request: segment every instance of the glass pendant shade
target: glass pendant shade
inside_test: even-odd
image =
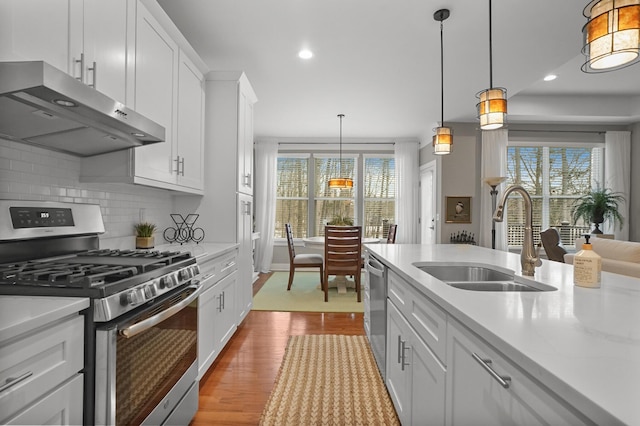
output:
[[[453,137],[453,132],[451,128],[447,127],[439,127],[435,129],[436,134],[432,137],[433,153],[437,155],[444,155],[452,153]]]
[[[480,126],[482,130],[492,130],[500,128],[506,124],[507,110],[507,93],[505,88],[490,88],[476,94],[479,100],[477,105],[478,117],[480,121]]]
[[[329,180],[329,188],[332,189],[346,189],[353,188],[353,180],[349,178],[333,178]]]
[[[586,57],[586,61],[582,67],[583,71],[589,73],[605,72],[626,67],[640,61],[640,0],[593,0],[585,8],[583,14],[589,19],[583,30],[584,46],[582,50]]]
[[[432,138],[433,154],[438,155],[446,155],[452,153],[453,137],[453,132],[451,128],[444,126],[444,57],[443,26],[443,21],[447,19],[450,15],[450,11],[447,9],[440,9],[434,13],[434,19],[440,22],[441,62],[441,116],[440,127],[435,128],[435,134]]]
[[[353,188],[353,179],[346,177],[330,178],[328,183],[329,189],[348,189]],[[340,137],[339,141],[340,145],[339,171],[339,176],[342,176],[342,119],[344,118],[344,114],[338,114],[338,118],[340,119]]]

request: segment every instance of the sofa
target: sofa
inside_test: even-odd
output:
[[[633,242],[616,240],[604,238],[591,237],[590,241],[593,251],[602,256],[602,271],[611,272],[634,277],[640,278],[640,242]],[[576,252],[582,249],[585,239],[578,237],[575,241]],[[564,262],[572,265],[575,253],[568,253],[564,255]]]

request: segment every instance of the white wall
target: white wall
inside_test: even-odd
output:
[[[80,182],[81,158],[43,149],[25,144],[0,139],[0,199],[40,200],[100,204],[106,231],[101,237],[101,248],[135,248],[133,225],[143,219],[157,224],[160,232],[156,234],[156,244],[163,243],[162,231],[173,223],[169,215],[173,208],[171,193],[167,191],[129,184],[100,184]]]
[[[463,231],[474,234],[476,241],[478,241],[480,213],[480,192],[481,188],[478,182],[479,170],[480,146],[478,139],[477,123],[445,123],[453,128],[454,138],[452,154],[437,156],[432,154],[432,147],[430,143],[420,149],[420,166],[434,159],[437,159],[439,193],[437,197],[437,203],[436,208],[440,218],[437,235],[437,243],[449,243],[451,234],[456,234]],[[459,224],[445,223],[445,204],[447,196],[470,196],[472,203],[471,209],[472,217],[470,224]]]

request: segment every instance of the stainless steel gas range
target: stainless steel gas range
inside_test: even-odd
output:
[[[99,205],[10,200],[0,200],[0,295],[85,297],[90,299],[90,308],[83,313],[85,320],[84,424],[188,424],[198,408],[197,359],[197,299],[200,291],[197,260],[187,252],[168,252],[133,250],[112,250],[99,247],[99,234],[105,232]]]

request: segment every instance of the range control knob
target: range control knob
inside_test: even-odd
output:
[[[155,284],[150,284],[144,287],[144,293],[146,298],[149,299],[155,297],[157,293],[156,289]]]
[[[169,288],[170,286],[170,277],[166,276],[159,278],[159,287],[160,289]]]
[[[180,270],[179,274],[180,280],[185,281],[183,280],[187,280],[191,277],[191,273],[190,269],[186,268],[181,270]]]
[[[127,295],[127,300],[130,305],[137,305],[143,302],[144,302],[145,298],[144,293],[142,289],[137,289],[130,291]]]

